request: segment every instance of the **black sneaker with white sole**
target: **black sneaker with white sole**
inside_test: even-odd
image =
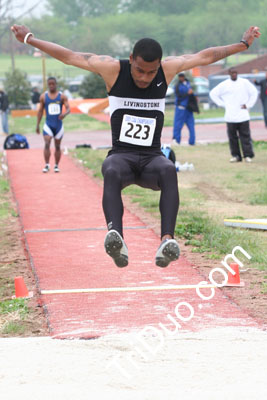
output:
[[[60,170],[57,164],[54,166],[54,171],[55,173],[59,173],[60,171]]]
[[[177,260],[179,258],[180,252],[178,244],[176,240],[174,239],[167,239],[162,242],[157,251],[155,261],[156,265],[160,267],[166,267],[168,266],[170,262]]]
[[[110,230],[107,234],[105,238],[104,245],[106,253],[111,257],[112,257],[115,263],[118,267],[126,267],[128,264],[128,249],[121,235],[115,230]]]

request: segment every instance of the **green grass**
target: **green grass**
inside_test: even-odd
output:
[[[5,324],[4,328],[3,328],[1,333],[5,335],[12,335],[23,334],[25,331],[26,327],[23,325],[22,325],[20,321],[12,321]]]
[[[79,75],[86,74],[86,71],[82,71],[81,69],[71,66],[66,65],[59,61],[50,57],[46,56],[45,58],[46,70],[47,74],[59,76],[65,78],[74,78]],[[25,72],[28,75],[42,75],[42,58],[24,55],[15,55],[15,68]],[[0,57],[0,77],[4,77],[6,72],[10,71],[12,66],[11,63],[11,59],[9,55],[1,54]]]
[[[195,119],[217,118],[222,118],[224,115],[224,110],[220,108],[216,108],[216,109],[205,110],[201,109],[201,112],[198,114],[194,114]],[[174,116],[174,112],[175,106],[173,105],[167,105],[165,110],[164,125],[167,126],[173,126]]]
[[[103,130],[109,129],[109,124],[105,123],[106,122],[101,122],[87,115],[81,114],[69,114],[64,120],[64,128],[65,132],[76,131],[74,132],[80,131]],[[28,116],[29,117],[21,117],[9,118],[9,123],[10,131],[14,133],[19,133],[25,135],[35,133],[36,125],[36,117],[32,117]],[[43,117],[40,127],[40,131],[42,132],[42,127],[44,123],[45,118]]]
[[[71,131],[94,130],[109,130],[111,126],[107,123],[98,121],[91,117],[87,115],[83,114],[69,114],[64,120],[64,128],[65,132]],[[24,117],[16,117],[14,118],[10,116],[9,119],[9,126],[11,132],[18,133],[26,135],[35,132],[36,126],[36,117],[32,117],[28,116]],[[212,118],[223,117],[224,113],[222,109],[205,110],[195,118]],[[174,106],[168,106],[166,109],[164,126],[173,126],[174,110]],[[42,128],[44,121],[44,116],[40,127]]]
[[[45,59],[46,67],[46,71],[52,74],[66,78],[73,78],[87,72],[78,68],[71,66],[66,65],[46,55]],[[35,57],[28,55],[23,55],[15,54],[15,67],[29,74],[34,75],[42,75],[42,58]],[[248,61],[256,57],[252,54],[236,54],[227,58],[227,67]],[[10,55],[6,54],[0,54],[0,77],[4,76],[5,73],[10,71],[11,67],[11,59]]]
[[[223,118],[224,116],[225,110],[222,108],[214,108],[207,110],[203,110],[203,106],[201,104],[200,107],[200,114],[194,113],[194,118],[199,120],[213,118]],[[165,112],[164,125],[167,126],[173,126],[174,114],[174,105],[167,105],[166,108]],[[258,113],[252,112],[249,114],[252,116],[262,116],[262,113]]]
[[[14,292],[14,279],[11,277],[1,277],[0,275],[0,299],[2,298],[6,298],[10,296],[11,295],[9,294]],[[5,269],[9,268],[10,264],[5,264]],[[0,241],[2,245],[1,238],[1,233],[0,235]]]
[[[232,67],[230,66],[235,66],[238,64],[240,64],[251,60],[256,58],[257,56],[254,54],[249,54],[237,53],[237,54],[227,57],[227,68]]]
[[[265,176],[258,179],[257,180],[260,190],[254,194],[250,196],[250,204],[255,205],[267,205],[267,177]]]
[[[267,166],[266,152],[267,142],[255,142],[256,159],[253,164],[239,163],[233,166],[229,161],[229,149],[227,144],[214,144],[193,147],[183,146],[176,149],[176,157],[182,163],[186,161],[192,162],[195,167],[194,171],[179,173],[180,208],[175,229],[175,235],[184,239],[186,244],[190,246],[191,251],[205,254],[206,258],[223,260],[226,255],[231,253],[235,246],[241,246],[253,257],[249,262],[245,257],[239,256],[245,265],[262,270],[267,270],[267,239],[266,232],[261,231],[230,228],[223,225],[223,218],[263,218],[266,213],[266,205],[265,200],[260,203],[250,202],[253,197],[259,199],[267,186],[265,177]],[[126,188],[123,192],[131,197],[132,201],[137,203],[159,219],[159,192],[155,192],[133,185]],[[84,161],[86,167],[92,169],[95,176],[101,177],[101,165],[107,152],[89,149],[77,149],[72,153],[76,157]]]
[[[9,185],[7,180],[6,179],[0,178],[0,193],[7,193],[9,190]]]
[[[267,282],[262,282],[262,288],[261,292],[262,294],[266,294],[267,292]]]
[[[191,210],[180,210],[179,217],[175,230],[175,234],[188,240],[184,244],[193,246],[192,251],[202,253],[210,253],[211,257],[210,258],[219,258],[231,253],[235,246],[240,246],[250,254],[252,258],[252,263],[254,267],[260,270],[267,270],[267,256],[264,251],[265,241],[261,239],[257,232],[252,232],[248,230],[236,229],[230,229],[222,225],[218,224],[204,212]],[[245,263],[249,261],[242,255],[238,257]],[[216,257],[214,257],[214,248],[216,253]],[[199,237],[202,239],[195,239]]]
[[[9,185],[7,179],[0,177],[0,222],[4,219],[9,217],[11,214],[12,209],[8,200],[7,199],[7,194],[9,191]],[[0,156],[1,158],[1,154],[0,152]]]
[[[0,314],[6,314],[18,311],[21,318],[23,319],[29,312],[28,306],[27,303],[27,299],[20,298],[16,298],[16,299],[2,301],[0,304]]]

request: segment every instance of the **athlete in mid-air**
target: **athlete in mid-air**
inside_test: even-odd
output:
[[[107,254],[111,256],[117,266],[124,267],[128,265],[128,250],[123,238],[122,220],[123,214],[123,205],[121,195],[122,189],[128,185],[135,184],[155,190],[160,190],[161,236],[162,241],[156,253],[155,264],[161,267],[165,267],[180,256],[178,244],[174,237],[174,231],[179,203],[177,176],[175,165],[161,153],[161,135],[164,119],[165,97],[168,85],[179,72],[187,70],[197,66],[210,64],[231,55],[246,50],[260,34],[259,28],[252,26],[244,33],[240,42],[231,45],[209,48],[195,54],[167,57],[162,62],[162,50],[160,44],[152,39],[145,38],[136,43],[129,60],[120,60],[107,56],[100,56],[95,54],[75,52],[54,43],[36,39],[26,26],[13,25],[11,29],[19,41],[35,47],[66,64],[88,70],[101,76],[105,82],[109,97],[110,107],[112,139],[112,148],[103,164],[102,171],[104,178],[103,207],[108,229],[104,244]]]
[[[46,115],[46,119],[43,128],[43,135],[45,144],[44,151],[45,166],[42,172],[47,173],[50,169],[50,158],[51,154],[50,147],[52,138],[54,138],[55,146],[55,159],[54,172],[60,172],[58,165],[61,157],[61,151],[60,147],[64,132],[62,120],[70,113],[70,109],[67,97],[59,91],[57,89],[57,83],[56,78],[52,77],[47,79],[48,90],[40,95],[40,105],[37,114],[37,121],[36,132],[40,134],[40,123],[45,109]],[[62,110],[63,104],[65,107],[65,111],[63,114]]]

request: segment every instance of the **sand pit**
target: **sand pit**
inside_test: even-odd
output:
[[[173,337],[165,337],[161,349],[157,349],[159,342],[157,338],[150,335],[145,337],[145,342],[156,352],[153,354],[136,341],[137,333],[109,336],[94,340],[56,340],[48,337],[38,338],[0,339],[1,364],[0,369],[0,388],[1,398],[8,400],[44,399],[57,400],[105,399],[118,398],[125,400],[156,400],[180,398],[184,400],[199,399],[225,399],[229,400],[239,398],[250,400],[267,398],[267,357],[266,332],[252,328],[219,328],[195,333],[178,333]],[[139,348],[146,360],[135,350]],[[116,359],[120,367],[115,364]]]

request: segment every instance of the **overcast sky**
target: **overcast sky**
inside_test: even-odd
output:
[[[12,0],[11,3],[13,7],[12,14],[12,16],[16,17],[20,15],[24,12],[25,12],[37,4],[37,5],[34,9],[30,14],[39,17],[46,13],[46,8],[47,4],[46,0]]]

